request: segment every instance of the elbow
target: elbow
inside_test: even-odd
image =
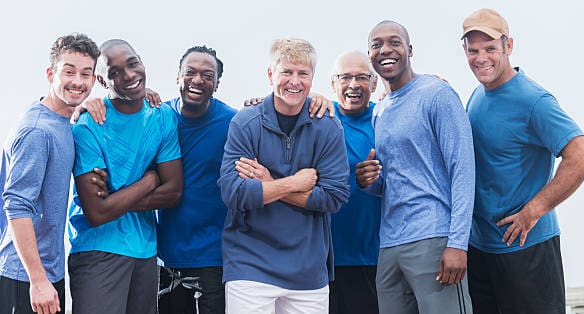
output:
[[[183,192],[181,188],[180,190],[169,193],[169,199],[168,197],[169,207],[174,208],[179,207],[182,201]]]
[[[97,227],[109,221],[103,216],[95,212],[98,210],[92,209],[87,209],[89,210],[84,210],[86,219],[89,224],[93,227]]]

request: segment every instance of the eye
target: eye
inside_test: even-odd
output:
[[[371,43],[370,48],[373,49],[379,49],[381,46],[381,44],[377,42],[373,42],[375,43]]]
[[[490,47],[486,48],[486,50],[489,54],[490,53],[496,52],[496,48],[494,47]]]
[[[213,81],[214,79],[214,73],[204,73],[202,76],[204,80],[209,81]]]
[[[390,40],[390,45],[394,47],[397,47],[401,46],[402,42],[401,44],[401,41],[397,40],[392,40],[391,42]]]

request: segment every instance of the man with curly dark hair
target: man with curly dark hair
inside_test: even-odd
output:
[[[50,66],[45,70],[50,86],[48,95],[36,101],[28,108],[16,129],[4,144],[0,166],[0,184],[2,212],[0,216],[0,300],[0,313],[59,313],[65,310],[65,260],[64,234],[70,179],[74,158],[74,144],[69,121],[74,109],[89,95],[95,81],[94,70],[100,53],[96,44],[84,34],[72,34],[58,38],[54,43],[50,55]]]

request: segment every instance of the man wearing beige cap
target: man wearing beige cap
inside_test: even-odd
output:
[[[511,66],[509,58],[513,48],[513,40],[509,35],[509,28],[504,18],[492,9],[481,9],[470,15],[463,23],[463,44],[470,68],[481,84],[470,97],[467,109],[472,128],[476,160],[476,193],[468,256],[468,268],[469,284],[474,313],[565,313],[565,297],[558,224],[554,208],[575,191],[584,179],[584,134],[578,126],[560,107],[556,99],[519,69]],[[554,159],[559,156],[563,157],[553,177]]]

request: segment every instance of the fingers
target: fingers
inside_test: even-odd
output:
[[[145,88],[146,93],[145,97],[148,102],[149,102],[151,107],[161,108],[160,107],[160,106],[162,102],[159,94],[156,92],[148,88]]]
[[[376,149],[372,148],[369,153],[367,159],[368,160],[373,160],[373,159],[375,156],[375,150]]]
[[[250,106],[254,106],[259,104],[265,99],[262,97],[255,97],[257,98],[252,98],[244,100],[244,104],[242,104],[246,107]]]

